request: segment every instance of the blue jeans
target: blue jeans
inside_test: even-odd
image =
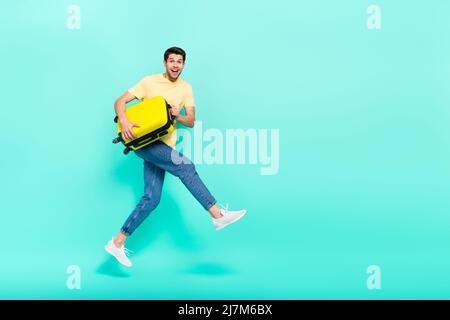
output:
[[[136,229],[149,215],[159,204],[165,174],[165,170],[178,177],[197,200],[207,210],[217,202],[208,190],[198,175],[194,165],[189,159],[163,142],[157,141],[146,147],[135,151],[135,154],[144,160],[144,175],[145,185],[144,194],[136,207],[125,222],[121,230],[125,235],[131,235]],[[176,154],[176,163],[172,161],[172,152]]]

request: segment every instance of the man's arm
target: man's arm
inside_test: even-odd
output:
[[[116,100],[114,104],[115,111],[118,118],[120,122],[122,129],[122,137],[131,140],[136,138],[136,136],[132,130],[133,127],[139,127],[139,125],[129,121],[126,116],[125,111],[126,107],[126,103],[127,103],[137,98],[134,95],[127,91]]]
[[[127,91],[122,95],[115,101],[114,106],[116,114],[121,122],[123,121],[121,120],[127,119],[125,114],[126,104],[127,103],[137,98],[134,95]]]
[[[184,125],[190,127],[194,127],[195,121],[195,107],[185,107],[186,115],[181,115],[180,112],[179,114],[180,110],[179,108],[172,107],[172,114],[174,114],[177,121],[181,122]]]

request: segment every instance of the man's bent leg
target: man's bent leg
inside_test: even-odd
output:
[[[164,143],[165,142],[158,141],[145,148],[140,149],[135,151],[136,154],[143,159],[152,163],[162,169],[180,178],[183,183],[191,193],[204,208],[208,210],[216,203],[216,199],[212,195],[200,178],[192,161],[174,149]],[[176,159],[176,163],[172,160],[172,159]]]

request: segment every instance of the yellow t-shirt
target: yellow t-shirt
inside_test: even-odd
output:
[[[143,78],[142,80],[133,87],[128,90],[133,95],[140,100],[145,100],[157,96],[161,96],[170,104],[180,108],[187,107],[194,107],[194,100],[192,86],[187,82],[179,78],[174,83],[164,77],[163,74],[154,74]],[[177,138],[176,129],[176,121],[174,122],[175,130],[160,140],[171,147],[175,146]]]

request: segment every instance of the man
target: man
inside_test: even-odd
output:
[[[107,243],[105,250],[113,256],[122,264],[127,267],[131,267],[132,263],[127,256],[128,251],[125,247],[125,241],[159,204],[164,178],[166,171],[178,177],[191,193],[210,214],[216,230],[220,230],[232,223],[237,221],[246,214],[246,210],[232,211],[218,208],[215,199],[197,174],[194,164],[187,158],[174,149],[176,142],[176,130],[160,140],[134,152],[144,160],[144,173],[145,187],[144,194],[139,203],[125,222],[117,236]],[[162,96],[172,107],[172,113],[177,121],[189,127],[193,127],[195,122],[195,110],[193,94],[191,85],[179,77],[185,65],[186,53],[182,48],[173,47],[166,50],[164,58],[165,73],[144,77],[141,81],[118,98],[115,103],[115,111],[121,123],[123,137],[131,140],[137,137],[131,128],[140,126],[128,120],[125,113],[126,104],[134,99],[145,100],[157,96]],[[181,108],[185,108],[185,115],[180,114]],[[177,158],[177,165],[171,160]]]

